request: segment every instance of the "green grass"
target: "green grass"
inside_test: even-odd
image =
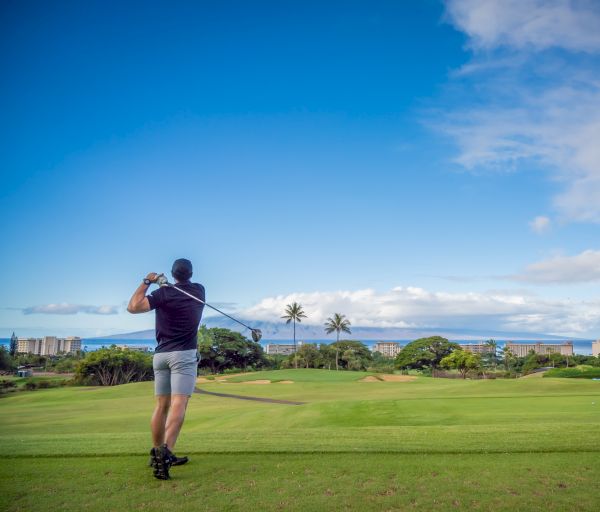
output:
[[[298,370],[255,373],[228,378],[228,383],[210,382],[201,386],[210,391],[308,402],[301,406],[253,402],[202,395],[193,396],[176,453],[191,455],[190,465],[173,469],[174,479],[168,482],[154,481],[145,465],[149,442],[148,422],[152,406],[152,382],[108,388],[71,387],[18,393],[0,399],[0,450],[11,461],[0,466],[0,481],[11,483],[0,496],[0,510],[159,510],[174,500],[186,510],[385,510],[469,508],[477,510],[597,510],[600,506],[600,382],[583,379],[522,379],[479,381],[420,378],[410,382],[359,382],[368,373]],[[268,379],[274,383],[260,386],[243,381]]]

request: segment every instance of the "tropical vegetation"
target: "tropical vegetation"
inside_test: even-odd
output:
[[[301,305],[296,302],[291,303],[293,304],[287,304],[284,315],[280,318],[286,319],[286,324],[293,323],[293,335],[294,355],[297,351],[296,338],[296,322],[300,323],[302,319],[307,317]],[[294,367],[297,368],[297,362],[294,358]]]

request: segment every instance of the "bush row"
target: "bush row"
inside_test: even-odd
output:
[[[600,368],[556,368],[550,370],[545,373],[543,377],[566,378],[585,378],[589,379],[596,378],[600,378]]]

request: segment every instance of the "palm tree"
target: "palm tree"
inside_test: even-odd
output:
[[[491,353],[493,359],[492,360],[494,371],[496,370],[497,358],[497,344],[496,340],[492,339],[490,339],[485,342],[485,344],[490,350],[490,355]]]
[[[294,345],[294,365],[297,369],[296,346],[296,322],[300,323],[302,318],[307,318],[300,304],[294,302],[286,306],[285,314],[280,318],[286,319],[286,325],[293,321]]]
[[[510,365],[515,356],[514,355],[512,351],[505,345],[501,350],[502,356],[504,363],[506,371],[510,371]]]
[[[324,325],[325,325],[325,333],[330,334],[336,330],[337,338],[336,343],[339,342],[339,338],[340,332],[345,332],[349,334],[352,332],[349,328],[351,324],[349,320],[343,315],[338,313],[334,313],[333,317],[329,317]],[[339,361],[339,348],[336,344],[336,370],[339,370],[338,359]]]

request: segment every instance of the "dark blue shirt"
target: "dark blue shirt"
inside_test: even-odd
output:
[[[204,305],[187,296],[174,288],[164,286],[157,289],[148,296],[150,308],[156,310],[156,339],[158,343],[155,352],[167,352],[197,349],[197,337],[198,327],[201,320]],[[177,287],[204,301],[205,297],[205,289],[201,284],[187,282],[175,284]]]

